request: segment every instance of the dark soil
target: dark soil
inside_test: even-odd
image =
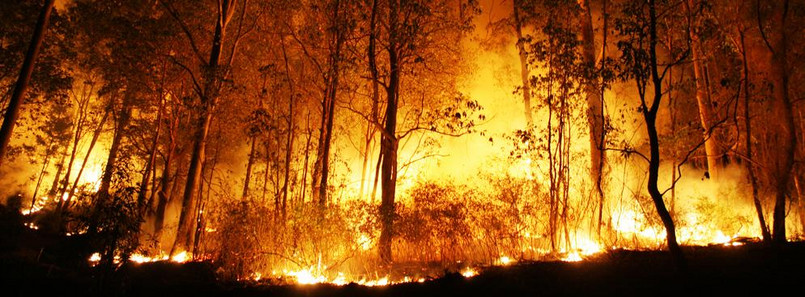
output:
[[[179,264],[167,262],[140,264],[130,264],[113,271],[87,266],[86,252],[80,248],[82,239],[38,235],[39,231],[25,230],[1,230],[0,245],[0,296],[269,296],[567,296],[664,296],[669,295],[758,296],[799,291],[805,278],[805,242],[790,243],[779,248],[751,242],[741,246],[686,247],[687,269],[681,270],[671,262],[668,253],[659,251],[633,251],[621,250],[605,252],[582,262],[541,262],[521,263],[504,267],[489,267],[481,269],[480,274],[468,279],[456,273],[449,273],[440,278],[421,283],[411,283],[380,287],[366,287],[354,284],[344,286],[326,285],[275,285],[222,282],[216,275],[214,266],[209,263],[193,263]]]

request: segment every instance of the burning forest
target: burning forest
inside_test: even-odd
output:
[[[411,288],[437,288],[440,295],[474,295],[485,284],[520,278],[552,287],[546,279],[588,279],[618,294],[618,276],[629,275],[621,262],[660,263],[645,279],[691,279],[709,273],[707,261],[754,263],[733,267],[735,285],[746,278],[742,270],[800,271],[805,263],[805,198],[800,183],[805,182],[803,118],[805,5],[802,1],[630,0],[23,0],[0,3],[0,81],[3,122],[0,131],[0,245],[4,274],[22,271],[16,282],[30,285],[54,279],[75,292],[124,295],[155,294],[133,290],[135,279],[190,273],[195,281],[248,289],[239,293],[294,295],[298,286],[317,284],[326,290],[312,295],[422,295]],[[598,271],[618,271],[606,283],[591,276]],[[546,291],[562,295],[596,292],[553,289]],[[510,286],[507,296],[531,291]],[[160,292],[184,292],[180,283]]]

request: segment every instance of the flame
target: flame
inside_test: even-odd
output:
[[[507,256],[501,256],[496,262],[496,264],[506,266],[515,262],[510,258]]]
[[[171,261],[179,263],[183,263],[188,261],[188,255],[186,251],[183,251],[171,257]]]
[[[91,255],[89,259],[89,262],[94,263],[100,262],[101,258],[100,254],[96,252]]]
[[[561,259],[562,261],[567,262],[578,262],[583,260],[579,252],[572,252],[568,254],[567,255],[567,256]]]
[[[477,275],[478,275],[478,273],[475,269],[471,267],[466,267],[460,274],[466,278],[471,278]]]

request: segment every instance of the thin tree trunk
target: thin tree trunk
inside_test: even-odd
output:
[[[145,168],[140,184],[137,203],[139,212],[140,211],[143,216],[146,204],[146,194],[148,190],[149,179],[151,178],[151,173],[155,166],[157,153],[158,142],[161,131],[161,124],[164,108],[163,97],[160,92],[159,110],[156,121],[156,129],[150,149],[149,156],[146,163]]]
[[[525,47],[525,40],[523,39],[522,28],[523,23],[521,19],[519,11],[521,5],[519,0],[515,0],[513,7],[513,13],[515,20],[515,29],[517,40],[516,44],[519,55],[522,85],[521,90],[523,94],[524,106],[524,111],[527,128],[533,127],[533,112],[531,104],[531,98],[529,78],[530,71],[529,71],[527,59],[527,53]]]
[[[786,31],[786,23],[789,6],[789,0],[784,0],[782,10],[776,11],[772,23],[775,24],[776,38],[773,44],[771,72],[773,87],[773,100],[772,109],[773,115],[777,120],[772,121],[775,125],[776,132],[772,142],[776,148],[777,154],[772,164],[774,181],[775,201],[773,216],[773,225],[772,238],[775,243],[782,244],[787,242],[785,217],[786,213],[786,201],[796,149],[796,135],[792,105],[789,95],[789,74],[787,68],[788,43]]]
[[[65,166],[66,156],[66,152],[62,151],[60,161],[56,164],[57,170],[50,188],[47,195],[51,196],[55,195],[58,191],[59,187],[59,183],[61,180],[61,174]],[[55,199],[59,199],[58,197]]]
[[[598,202],[598,214],[597,233],[600,238],[601,232],[603,205],[605,199],[602,184],[602,177],[603,165],[605,161],[605,156],[603,151],[605,134],[604,127],[603,100],[603,92],[600,92],[596,84],[598,79],[589,82],[585,87],[587,103],[587,118],[589,127],[590,149],[590,175]],[[589,5],[589,0],[578,0],[582,13],[581,19],[583,51],[583,60],[591,69],[596,67],[595,56],[595,43],[593,30],[591,9]]]
[[[176,240],[171,251],[171,255],[181,251],[187,251],[191,246],[195,220],[193,212],[196,208],[199,185],[205,158],[206,145],[213,113],[219,96],[222,79],[222,68],[220,63],[226,28],[233,15],[236,1],[232,0],[221,0],[219,4],[209,61],[203,68],[209,73],[205,76],[203,93],[200,97],[201,109],[201,114],[196,122],[194,142],[183,198]]]
[[[306,139],[304,160],[302,182],[301,184],[302,188],[300,192],[301,198],[301,205],[304,205],[307,191],[308,174],[309,164],[310,146],[313,132],[310,128],[310,113],[309,109],[307,115],[306,125],[308,131]]]
[[[57,213],[61,214],[65,205],[66,198],[70,195],[67,191],[70,184],[70,180],[72,172],[72,168],[76,158],[78,148],[80,141],[83,136],[84,125],[86,120],[86,114],[87,102],[82,100],[84,98],[78,98],[78,107],[74,130],[72,147],[69,160],[67,166],[67,170],[62,182],[61,183],[61,189],[57,192],[58,196]]]
[[[30,81],[35,64],[44,39],[45,33],[48,27],[49,19],[54,6],[55,0],[46,0],[38,18],[34,32],[23,62],[21,69],[6,111],[0,131],[0,168],[3,164],[7,148],[11,138],[15,124],[19,117],[19,111],[26,94],[27,88]]]
[[[656,118],[663,94],[662,89],[662,78],[659,73],[658,59],[656,49],[658,41],[657,34],[657,17],[655,4],[655,0],[649,0],[649,52],[650,67],[653,92],[653,99],[650,107],[645,105],[645,99],[642,100],[644,104],[642,109],[646,125],[650,148],[649,163],[649,175],[647,185],[648,191],[655,206],[657,212],[666,230],[666,240],[669,251],[678,268],[682,271],[686,271],[686,261],[683,253],[677,241],[674,222],[663,201],[663,196],[658,187],[659,170],[660,164],[659,138],[656,126]]]
[[[290,69],[287,54],[285,47],[284,40],[282,40],[281,43],[282,50],[286,73],[286,78],[288,81],[290,93],[288,107],[288,133],[286,136],[286,151],[284,163],[284,177],[282,189],[282,194],[281,211],[282,217],[284,220],[286,213],[287,200],[289,189],[289,183],[291,171],[291,160],[292,156],[295,126],[294,113],[295,89],[294,83],[290,75]]]
[[[271,164],[270,155],[270,141],[271,143],[270,135],[268,135],[265,144],[265,166],[266,166],[264,174],[262,192],[261,199],[264,204],[266,201],[267,190],[268,186],[268,182],[270,174],[270,162]]]
[[[109,110],[107,110],[102,118],[93,134],[91,141],[84,159],[77,175],[73,184],[68,193],[68,195],[63,208],[64,209],[68,208],[73,197],[79,181],[95,145],[100,134],[101,133],[106,120],[108,118]]]
[[[88,229],[88,234],[93,234],[97,231],[99,211],[98,206],[105,205],[110,194],[111,181],[115,170],[117,168],[116,164],[123,138],[126,134],[125,132],[128,126],[130,120],[133,97],[132,91],[127,91],[123,99],[122,108],[121,112],[116,121],[113,139],[102,176],[100,186],[96,195]]]
[[[721,147],[718,143],[719,138],[713,126],[716,119],[716,113],[713,108],[707,83],[707,73],[704,61],[704,55],[698,33],[694,30],[698,22],[694,20],[694,13],[692,10],[696,5],[694,0],[686,0],[685,5],[688,15],[688,34],[690,42],[694,72],[694,77],[696,84],[696,98],[698,106],[701,124],[704,131],[704,142],[708,171],[711,178],[717,178],[721,165],[719,161],[723,154]]]
[[[158,200],[154,223],[154,233],[157,240],[160,240],[161,234],[163,228],[166,209],[172,193],[176,183],[171,184],[171,167],[176,147],[176,132],[178,123],[177,119],[173,119],[170,124],[169,129],[169,143],[166,150],[163,170],[160,182],[160,190],[158,193]],[[177,167],[176,171],[173,175],[174,180],[178,174],[179,167]]]
[[[368,50],[369,69],[372,76],[372,102],[371,119],[374,123],[368,123],[369,127],[367,133],[367,147],[374,137],[376,131],[375,124],[379,124],[379,104],[380,100],[379,85],[379,73],[377,63],[377,53],[376,49],[377,31],[378,0],[373,0],[370,21],[369,43]],[[374,182],[372,184],[372,188],[370,201],[374,204],[376,194],[378,179],[380,174],[379,170],[381,162],[380,156],[374,170],[375,174]],[[367,163],[370,155],[366,154],[363,162]]]
[[[242,200],[246,200],[248,196],[250,182],[251,178],[252,168],[255,161],[256,149],[257,137],[252,135],[252,143],[250,149],[245,176],[243,191],[242,196]]]
[[[752,130],[750,110],[750,81],[745,42],[744,30],[740,30],[740,35],[742,62],[743,85],[744,97],[744,116],[746,155],[747,159],[747,169],[752,190],[752,195],[753,201],[761,231],[763,241],[767,243],[771,241],[771,235],[768,228],[759,195],[759,186],[752,158],[753,158]]]
[[[387,95],[387,102],[385,114],[385,123],[381,146],[382,161],[381,170],[381,180],[382,184],[380,214],[381,230],[378,245],[379,257],[383,263],[392,263],[393,220],[395,212],[395,202],[397,171],[397,160],[398,140],[396,135],[397,115],[397,110],[399,102],[400,77],[401,73],[398,48],[400,44],[398,42],[400,26],[398,17],[399,9],[397,1],[390,1],[389,6],[389,42],[387,50],[389,57],[389,79],[386,91]]]
[[[33,211],[38,197],[38,193],[47,168],[50,162],[51,156],[50,151],[54,142],[53,138],[51,138],[46,148],[46,154],[45,159],[38,175],[37,183],[34,190],[32,197],[31,206],[29,211]]]

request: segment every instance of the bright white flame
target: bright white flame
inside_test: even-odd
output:
[[[475,276],[479,273],[477,271],[470,267],[469,267],[465,269],[460,273],[466,278],[470,278]]]
[[[372,243],[371,238],[363,234],[359,237],[358,242],[357,242],[361,249],[365,251],[371,249],[372,245]]]
[[[302,269],[304,270],[286,272],[285,274],[292,276],[296,278],[296,283],[298,284],[305,285],[321,283],[327,282],[327,278],[321,275],[314,276],[312,272],[308,269]]]
[[[97,253],[93,253],[89,259],[90,262],[95,263],[100,261],[101,259],[101,258],[100,254],[96,252]]]
[[[171,258],[171,261],[179,263],[183,263],[187,261],[188,261],[188,256],[187,252],[183,251],[175,255]]]
[[[502,256],[498,259],[497,264],[502,265],[508,265],[514,262],[514,260],[513,260],[507,256]]]
[[[562,261],[567,262],[577,262],[582,261],[582,259],[581,255],[577,252],[571,252],[565,257],[561,259]]]

